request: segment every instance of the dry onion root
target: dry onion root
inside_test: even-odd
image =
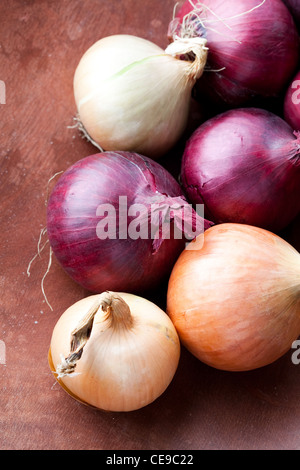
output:
[[[271,363],[287,352],[300,334],[300,255],[294,248],[281,238],[263,229],[240,224],[220,224],[210,228],[182,253],[175,265],[170,278],[168,291],[167,310],[175,326],[183,345],[200,360],[215,368],[232,371],[243,371],[258,368]]]
[[[59,319],[53,331],[49,353],[49,365],[60,385],[77,400],[103,410],[116,411],[129,411],[138,409],[151,403],[164,392],[172,380],[178,365],[180,354],[180,342],[176,331],[169,317],[157,306],[144,298],[125,293],[104,292],[104,293],[87,297],[72,305]]]

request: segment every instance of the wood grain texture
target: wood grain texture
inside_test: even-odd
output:
[[[35,253],[40,231],[45,225],[45,200],[47,196],[47,182],[57,172],[62,171],[79,159],[96,152],[93,146],[81,138],[77,131],[71,128],[76,111],[73,97],[72,82],[75,68],[83,52],[95,41],[110,34],[126,33],[148,38],[164,48],[167,44],[166,33],[176,0],[84,0],[11,0],[0,3],[0,79],[6,84],[6,104],[0,104],[0,171],[1,193],[0,268],[0,341],[5,347],[5,364],[0,363],[0,449],[128,449],[177,450],[202,449],[300,449],[300,366],[292,365],[290,353],[266,368],[248,373],[225,373],[205,366],[183,349],[178,371],[168,390],[156,402],[141,410],[130,413],[107,413],[94,410],[73,400],[57,385],[48,367],[47,356],[52,330],[58,318],[68,306],[88,294],[65,274],[54,259],[45,283],[45,290],[53,311],[45,304],[40,284],[48,263],[48,246],[32,265],[30,278],[26,272],[28,264]],[[181,145],[162,161],[177,177]],[[299,249],[299,225],[297,221],[283,233]],[[153,294],[152,299],[164,307],[166,286]],[[202,113],[196,108],[193,116],[196,123]]]

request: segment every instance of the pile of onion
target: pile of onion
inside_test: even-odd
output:
[[[206,71],[198,81],[197,86],[200,96],[205,95],[216,101],[224,102],[232,106],[239,106],[254,97],[264,97],[277,96],[282,90],[295,71],[299,55],[299,40],[297,30],[291,14],[281,0],[204,0],[198,1],[186,0],[169,27],[168,35],[170,39],[199,37],[207,39],[208,55]]]
[[[188,198],[194,203],[204,203],[207,217],[216,223],[232,222],[253,225],[277,232],[285,227],[296,217],[300,210],[300,134],[294,134],[293,129],[281,118],[268,111],[255,108],[232,109],[216,116],[202,124],[192,135],[186,145],[182,161],[181,180]]]
[[[176,262],[169,281],[167,301],[167,312],[174,324],[184,346],[200,360],[216,368],[231,371],[241,371],[255,369],[271,363],[287,352],[300,334],[300,255],[294,248],[281,238],[263,229],[241,224],[220,224],[210,228],[187,247]]]
[[[105,152],[84,158],[73,165],[60,177],[49,198],[47,210],[47,232],[51,247],[62,267],[75,281],[90,291],[98,293],[107,290],[141,293],[159,286],[168,276],[178,256],[184,247],[187,238],[191,239],[210,225],[188,205],[180,186],[169,172],[156,162],[139,154],[124,152]]]
[[[99,295],[91,296],[81,300],[68,308],[58,321],[53,331],[49,353],[49,365],[60,385],[77,400],[98,408],[111,411],[132,411],[145,406],[152,402],[164,392],[172,380],[178,365],[180,354],[180,345],[177,333],[169,317],[157,306],[144,298],[125,293],[106,292]]]
[[[300,253],[275,233],[286,227],[300,213],[300,72],[291,83],[299,61],[299,38],[296,25],[299,9],[295,0],[185,0],[168,26],[169,45],[165,50],[145,39],[125,34],[113,35],[96,41],[81,57],[74,75],[74,95],[78,113],[75,119],[82,132],[102,152],[79,160],[64,172],[51,192],[47,207],[47,232],[51,250],[66,273],[81,286],[94,293],[69,307],[59,319],[53,331],[48,357],[50,368],[60,385],[76,400],[99,409],[119,412],[137,410],[153,402],[167,389],[177,369],[180,356],[180,341],[198,359],[215,368],[230,371],[247,371],[268,365],[286,353],[300,334]],[[198,97],[233,108],[208,120],[194,131],[183,150],[180,185],[167,170],[155,161],[173,148],[186,129],[193,89]],[[252,107],[251,100],[279,96],[287,89],[284,106],[285,121],[269,111]],[[141,295],[148,295],[168,280],[167,313]]]
[[[285,120],[289,123],[292,128],[297,131],[300,131],[300,72],[298,72],[292,81],[286,93],[284,101],[284,116]]]

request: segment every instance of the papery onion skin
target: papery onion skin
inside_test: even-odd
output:
[[[281,118],[268,111],[255,108],[242,108],[231,110],[214,117],[203,124],[193,133],[186,145],[182,161],[181,178],[183,187],[190,201],[194,203],[204,203],[207,216],[216,223],[232,222],[253,225],[277,232],[285,227],[296,217],[300,210],[300,199],[299,195],[300,179],[300,137],[295,135],[289,125]]]
[[[191,92],[196,80],[187,73],[188,63],[165,54],[164,50],[148,40],[129,35],[113,35],[98,41],[83,55],[76,69],[74,77],[74,94],[80,120],[92,140],[106,150],[134,151],[155,159],[159,158],[173,147],[186,128],[191,98]]]
[[[207,38],[208,55],[207,70],[197,82],[197,92],[200,98],[209,96],[211,100],[231,106],[240,106],[258,97],[267,97],[278,96],[292,76],[295,71],[299,57],[299,39],[296,27],[291,14],[281,0],[267,0],[260,6],[261,0],[204,0],[200,2],[187,0],[176,14],[180,24],[184,22],[184,17],[192,11],[194,6],[209,7],[202,23],[198,22],[198,28],[195,34]],[[173,20],[170,24],[168,33],[170,40],[176,34],[181,34]]]
[[[300,131],[300,72],[298,72],[292,81],[286,93],[284,101],[284,117],[285,119],[295,131]]]
[[[101,292],[107,290],[122,291],[139,293],[151,290],[160,285],[168,276],[185,243],[184,235],[179,239],[172,238],[172,231],[169,239],[164,239],[156,253],[153,247],[153,237],[145,238],[132,239],[128,234],[128,225],[135,218],[129,216],[125,226],[124,239],[120,239],[120,227],[118,223],[120,196],[127,198],[127,208],[137,203],[142,204],[148,209],[157,198],[163,201],[168,197],[184,196],[180,186],[169,172],[159,164],[144,156],[127,152],[105,152],[86,157],[73,165],[60,177],[49,198],[47,210],[47,234],[54,254],[66,272],[77,282],[91,292]],[[100,239],[97,234],[97,224],[104,219],[96,214],[100,204],[111,204],[116,212],[116,219],[110,218],[112,224],[117,223],[115,238]]]
[[[182,343],[192,354],[205,363],[218,369],[233,371],[244,371],[263,367],[275,361],[287,352],[300,334],[300,254],[284,240],[268,231],[256,227],[239,224],[221,224],[210,228],[204,234],[199,236],[191,249],[185,249],[174,266],[169,282],[167,304],[167,312],[174,324]]]
[[[177,369],[180,356],[180,342],[176,331],[169,317],[156,305],[144,298],[126,293],[117,293],[129,306],[133,320],[133,327],[128,330],[107,327],[103,318],[97,312],[91,335],[86,345],[73,373],[57,379],[61,386],[74,398],[88,405],[107,411],[131,411],[142,408],[157,399],[166,389],[172,380]],[[62,357],[68,355],[71,334],[88,310],[99,296],[92,295],[77,302],[65,311],[56,324],[52,334],[49,355],[49,365],[54,374]]]

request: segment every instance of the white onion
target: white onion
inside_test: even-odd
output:
[[[178,41],[170,45],[165,51],[150,41],[130,35],[114,35],[99,40],[87,50],[78,64],[74,77],[74,94],[78,112],[78,119],[90,140],[103,150],[113,150],[134,151],[153,158],[157,158],[170,150],[180,137],[186,126],[190,103],[191,91],[197,79],[201,76],[207,57],[206,40],[198,38]],[[189,51],[193,52],[196,59],[192,62],[175,58]]]
[[[170,319],[158,306],[143,298],[131,294],[106,292],[99,295],[89,296],[72,305],[59,319],[53,331],[49,354],[49,364],[58,381],[65,390],[78,400],[101,409],[113,411],[129,411],[141,408],[152,402],[164,392],[172,380],[177,368],[180,355],[180,345],[177,333]]]

